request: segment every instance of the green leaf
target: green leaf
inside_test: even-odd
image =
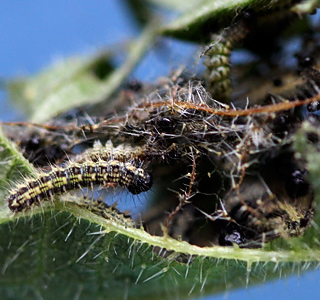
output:
[[[178,12],[183,12],[195,7],[196,4],[200,5],[204,2],[207,2],[207,0],[191,0],[187,1],[177,0],[146,0],[149,2],[155,5],[160,6],[167,9],[174,10]]]
[[[175,297],[184,298],[192,298],[204,294],[216,292],[241,286],[250,283],[264,282],[264,276],[279,276],[278,272],[282,271],[282,275],[292,272],[292,265],[288,263],[279,265],[249,264],[233,260],[206,258],[198,256],[188,264],[182,264],[170,259],[163,259],[156,256],[152,251],[152,247],[129,238],[121,234],[111,233],[100,235],[95,233],[100,231],[100,227],[83,219],[76,218],[67,213],[61,213],[53,212],[11,222],[1,226],[1,255],[2,275],[0,281],[2,299],[12,299],[12,295],[17,299],[33,299],[37,298],[50,299],[72,299],[76,297],[80,299],[162,299]],[[255,269],[251,274],[250,268]]]
[[[312,134],[319,135],[320,133],[319,129],[313,126],[308,122],[304,122],[299,130],[296,135],[295,143],[296,155],[301,158],[306,160],[307,162],[306,166],[309,173],[309,178],[311,182],[315,192],[315,211],[319,213],[320,205],[320,153],[318,149],[316,144],[311,144],[308,139],[308,135]],[[318,229],[313,233],[315,234],[314,238],[319,245],[320,237],[320,231]],[[316,213],[314,220],[318,227],[320,223],[320,214]]]
[[[198,0],[186,1],[181,0],[165,1],[161,1],[153,0],[153,2],[159,2],[173,9],[181,11],[181,14],[170,22],[162,27],[160,31],[162,34],[171,36],[182,39],[202,41],[204,36],[208,37],[210,33],[215,32],[230,25],[241,11],[254,11],[260,13],[270,13],[273,9],[282,8],[288,5],[288,1],[284,0],[277,1],[263,0],[259,1],[253,0],[206,0],[196,1]],[[311,12],[313,10],[319,5],[319,0],[309,0],[292,7],[292,10],[299,15]]]
[[[135,19],[137,24],[141,27],[143,27],[150,22],[153,17],[154,19],[154,15],[152,10],[151,9],[147,0],[125,0],[125,2],[127,6],[132,13],[131,14]]]
[[[212,32],[228,25],[240,10],[246,8],[251,8],[256,5],[257,1],[251,0],[217,0],[213,1],[207,0],[191,2],[195,5],[189,7],[189,8],[167,25],[162,28],[162,33],[166,35],[172,35],[172,36],[184,39],[198,39],[199,32],[203,31],[202,25],[210,20],[210,31]],[[263,3],[259,3],[259,8],[263,7]],[[184,4],[180,1],[182,6]]]
[[[9,83],[8,87],[12,100],[22,107],[29,116],[30,120],[36,122],[43,122],[52,118],[58,114],[78,106],[97,103],[110,98],[117,90],[152,44],[156,35],[157,26],[153,23],[145,29],[145,32],[132,44],[127,58],[123,65],[118,68],[113,70],[110,60],[111,56],[110,52],[103,53],[87,57],[74,57],[64,60],[45,71],[33,77],[22,79]],[[101,76],[101,68],[111,71]]]

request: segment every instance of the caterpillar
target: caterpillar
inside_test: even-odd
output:
[[[211,39],[212,43],[205,48],[201,56],[205,56],[205,59],[203,63],[206,67],[206,81],[210,92],[212,96],[220,99],[224,98],[228,99],[231,91],[230,73],[230,56],[233,49],[239,42],[245,38],[249,31],[248,21],[251,17],[244,14],[242,19],[224,30],[219,34],[214,34]]]
[[[36,178],[26,179],[25,183],[19,185],[11,191],[8,200],[8,204],[11,211],[15,212],[19,212],[30,209],[34,205],[38,205],[43,201],[51,199],[55,194],[62,194],[68,191],[85,187],[92,187],[97,184],[107,187],[114,184],[120,186],[125,187],[133,194],[138,194],[146,191],[150,189],[152,185],[152,176],[142,168],[138,168],[128,162],[123,162],[116,160],[112,160],[106,161],[100,160],[95,162],[91,161],[83,163],[70,163],[64,167],[53,167],[49,173],[42,173]]]
[[[128,212],[122,212],[116,208],[116,205],[114,204],[110,206],[101,199],[95,199],[84,197],[80,199],[72,197],[68,197],[67,201],[71,204],[78,206],[76,207],[81,207],[91,212],[96,215],[109,220],[115,221],[123,225],[128,228],[135,227],[135,224]]]
[[[295,183],[295,187],[300,186],[297,190],[291,185],[287,188],[283,186],[288,179],[289,174],[282,174],[284,184],[277,186],[268,179],[263,183],[252,179],[245,179],[239,190],[230,191],[226,196],[224,200],[224,207],[228,214],[229,220],[227,220],[231,225],[231,232],[223,232],[222,241],[226,242],[234,237],[241,241],[238,236],[245,241],[245,247],[260,247],[260,243],[270,241],[278,237],[300,236],[311,224],[314,212],[312,203],[313,199],[313,194],[311,188],[303,187],[301,181],[304,179],[298,175],[299,184]],[[292,182],[296,182],[296,174],[299,170],[296,170],[290,179]],[[246,243],[250,240],[250,245]]]

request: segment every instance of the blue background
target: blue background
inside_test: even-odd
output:
[[[93,1],[85,0],[58,0],[52,1],[44,0],[0,1],[0,79],[4,80],[15,76],[34,74],[60,58],[79,54],[92,53],[98,49],[119,43],[138,35],[139,29],[134,22],[123,1],[117,0],[97,0]],[[296,275],[261,285],[227,292],[220,295],[205,297],[206,300],[213,299],[279,299],[315,299],[319,298],[320,271],[311,271],[302,274],[300,278]],[[155,80],[160,75],[166,75],[180,63],[190,63],[192,58],[196,51],[192,46],[178,42],[167,40],[167,46],[171,46],[170,57],[160,57],[152,51],[133,74],[135,78],[146,80]],[[6,93],[0,89],[1,120],[19,120],[23,118],[6,101]],[[191,70],[194,66],[188,66]]]

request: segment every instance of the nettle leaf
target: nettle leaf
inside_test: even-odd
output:
[[[198,41],[203,39],[203,36],[209,36],[210,34],[230,25],[237,15],[242,11],[254,11],[258,13],[270,13],[273,9],[277,9],[279,7],[283,7],[289,3],[285,1],[269,0],[255,1],[257,0],[206,0],[198,1],[194,0],[186,2],[182,0],[162,1],[152,0],[152,2],[169,7],[170,8],[181,12],[179,16],[175,18],[170,22],[161,28],[161,33],[181,39],[193,40]],[[298,14],[308,13],[314,10],[319,4],[319,0],[309,0],[291,7],[291,10]]]
[[[179,12],[183,12],[195,7],[196,4],[201,5],[204,3],[208,3],[208,1],[206,0],[198,0],[200,1],[193,0],[189,1],[175,0],[145,0],[148,2],[155,5],[160,6],[164,8]]]
[[[70,58],[62,61],[33,77],[12,81],[8,86],[12,101],[19,105],[28,116],[31,121],[38,122],[43,122],[50,119],[60,113],[82,105],[94,104],[110,98],[117,90],[152,44],[156,34],[156,27],[154,23],[145,29],[145,31],[136,41],[131,44],[129,53],[125,61],[119,68],[115,69],[112,64],[110,52],[100,53],[88,57],[82,56]]]

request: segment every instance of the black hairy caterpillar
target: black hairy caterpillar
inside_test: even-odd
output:
[[[132,219],[129,212],[122,212],[116,208],[116,203],[110,206],[105,202],[101,199],[95,199],[84,197],[80,199],[78,198],[68,197],[67,201],[71,204],[78,206],[76,207],[81,207],[89,211],[98,216],[109,220],[118,222],[128,228],[136,227]]]
[[[76,163],[71,163],[65,167],[55,167],[48,173],[42,173],[37,178],[31,179],[27,179],[25,183],[17,186],[14,190],[12,190],[8,199],[10,211],[19,212],[28,209],[34,205],[38,205],[42,201],[50,199],[56,194],[61,194],[71,190],[78,189],[84,187],[93,187],[96,183],[105,186],[114,184],[125,187],[133,194],[137,194],[149,190],[152,185],[152,180],[151,175],[141,168],[138,168],[128,162],[126,163],[115,160],[105,161],[101,160],[96,162],[91,161],[80,164]]]

